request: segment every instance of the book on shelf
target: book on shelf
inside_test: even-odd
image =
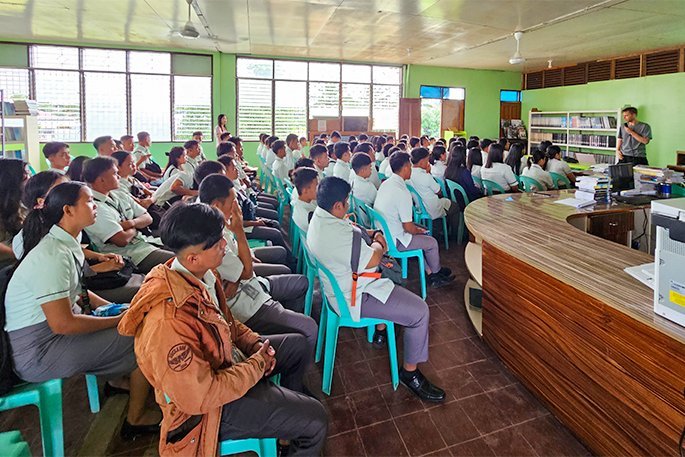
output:
[[[2,107],[4,115],[15,115],[15,108],[14,104],[10,101],[4,101],[3,103],[3,107]]]
[[[551,127],[566,128],[567,122],[567,116],[544,116],[534,115],[531,122],[533,127]]]
[[[570,116],[570,128],[615,129],[617,126],[617,121],[615,116]]]
[[[25,115],[38,115],[38,106],[36,100],[31,100],[19,99],[14,101],[14,103],[16,114]]]
[[[5,127],[4,133],[6,142],[16,142],[23,141],[23,127]]]
[[[581,134],[573,133],[568,133],[568,142],[569,146],[584,146],[597,147],[616,148],[616,137],[612,135]]]

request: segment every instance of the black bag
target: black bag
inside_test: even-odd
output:
[[[83,284],[87,289],[96,291],[99,290],[108,290],[122,287],[128,283],[134,271],[135,266],[129,257],[123,257],[124,261],[124,265],[120,270],[101,273],[96,273],[92,270],[87,262],[83,265]]]
[[[403,285],[402,271],[401,267],[397,261],[386,254],[384,254],[381,259],[379,266],[382,278],[390,279],[394,283],[398,285]],[[353,231],[352,256],[352,265],[358,265],[361,245],[360,244],[362,239],[368,246],[373,242],[366,231],[354,226]]]
[[[247,221],[252,221],[256,220],[256,207],[254,203],[248,198],[243,198],[240,203],[243,216],[243,219]],[[243,196],[239,194],[241,197]]]
[[[4,329],[6,323],[5,298],[7,287],[13,271],[14,266],[11,265],[0,269],[0,395],[4,395],[10,391],[15,385],[21,382],[13,370],[12,353],[8,335]]]
[[[162,170],[160,166],[151,158],[150,158],[148,163],[145,167],[145,169],[150,171],[151,172],[161,174]]]

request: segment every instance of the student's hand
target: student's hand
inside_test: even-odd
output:
[[[262,227],[267,225],[266,224],[265,221],[261,219],[258,219],[254,221],[253,226],[258,226]]]
[[[152,199],[150,198],[139,199],[139,204],[145,208],[146,209],[147,209],[154,203]]]
[[[234,233],[238,233],[242,229],[243,225],[243,221],[242,210],[235,199],[231,208],[231,212],[229,217],[228,226],[229,230]]]
[[[274,348],[270,346],[270,342],[267,338],[262,344],[256,354],[261,354],[265,361],[264,376],[266,377],[270,375],[274,368],[276,363],[275,355],[276,353]]]
[[[93,260],[95,260],[99,263],[100,262],[105,262],[111,260],[115,260],[121,264],[123,266],[124,262],[122,256],[117,254],[111,253],[95,253]]]
[[[132,228],[135,228],[135,222],[132,220],[124,220],[119,223],[124,231],[128,230]]]
[[[616,156],[618,161],[623,160],[624,157],[621,151],[619,150],[617,150]]]
[[[104,261],[91,266],[92,270],[97,273],[102,273],[114,271],[119,271],[124,265],[122,260],[120,264],[119,261],[115,259],[109,259],[111,260]]]
[[[261,260],[260,260],[256,257],[252,251],[251,252],[252,262],[255,263],[262,263]]]

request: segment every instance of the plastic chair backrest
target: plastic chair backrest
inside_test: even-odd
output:
[[[480,177],[473,175],[472,176],[473,180],[475,184],[479,189],[484,190],[483,187],[482,180]]]
[[[455,191],[459,191],[462,196],[464,204],[464,209],[470,202],[468,196],[464,188],[459,184],[453,181],[449,180],[444,180],[449,190],[449,199],[456,202]]]
[[[486,191],[488,195],[493,195],[493,191],[497,191],[501,193],[506,193],[506,190],[497,183],[493,181],[482,179],[482,184]]]
[[[348,319],[352,319],[348,307],[349,305],[335,277],[319,260],[315,260],[315,264],[319,271],[323,272],[333,290],[334,295],[336,299],[338,311],[341,318]],[[350,281],[352,281],[352,277],[350,275]]]
[[[384,173],[378,172],[378,176],[381,181],[383,181],[387,179],[386,175]]]
[[[413,186],[407,184],[407,187],[410,193],[412,194],[413,200],[417,215],[422,218],[432,219],[426,208],[424,203],[421,197]]]
[[[526,176],[521,175],[519,178],[526,192],[542,191],[546,190],[544,186],[538,181],[533,178]]]
[[[445,179],[437,178],[439,177],[434,177],[434,179],[440,186],[443,197],[448,198],[449,198],[447,191],[446,182],[445,184]]]
[[[400,254],[396,246],[395,241],[388,227],[387,223],[381,214],[373,208],[369,207],[368,208],[371,218],[374,223],[374,227],[378,227],[382,230],[388,246],[388,255],[392,256],[396,256]]]
[[[364,213],[364,214],[369,220],[370,225],[373,226],[373,219],[368,209],[368,205],[360,199],[356,197],[351,193],[350,196],[352,204],[353,202],[354,211],[356,215],[359,223],[359,220],[361,215],[357,213],[360,211]]]
[[[566,187],[567,188],[572,188],[571,183],[567,176],[553,172],[549,172],[553,180],[554,186],[555,184],[555,189],[559,189],[560,188],[560,184]]]

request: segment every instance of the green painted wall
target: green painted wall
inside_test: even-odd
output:
[[[405,74],[404,97],[419,98],[420,85],[432,85],[450,87],[465,87],[465,129],[468,135],[475,135],[494,138],[499,136],[500,89],[506,89],[521,90],[521,73],[517,72],[483,70],[415,65],[408,65]]]
[[[682,121],[685,117],[685,106],[682,102],[685,98],[685,73],[598,82],[582,85],[524,91],[522,95],[522,112],[527,124],[529,110],[535,107],[542,111],[557,111],[590,109],[599,110],[621,109],[624,105],[632,105],[639,109],[639,119],[652,125],[653,139],[647,146],[648,156],[651,165],[662,166],[675,163],[675,150],[685,150],[685,139],[681,138]]]

